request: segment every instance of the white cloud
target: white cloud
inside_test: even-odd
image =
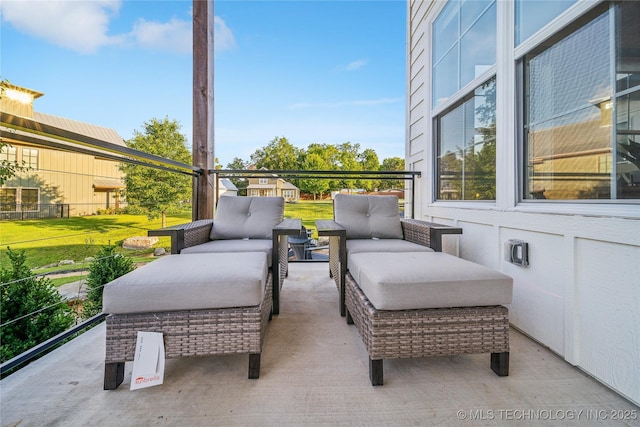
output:
[[[173,52],[183,54],[192,52],[192,26],[190,21],[181,20],[176,18],[172,18],[167,22],[153,22],[140,18],[134,25],[131,36],[136,45],[148,49]]]
[[[363,67],[367,64],[367,60],[357,60],[350,63],[345,67],[346,71],[353,71],[359,69]]]
[[[335,68],[336,71],[341,72],[348,72],[355,71],[362,68],[368,64],[368,61],[363,59],[359,59],[351,62],[345,65],[340,65]]]
[[[153,22],[140,18],[135,24],[131,35],[136,45],[150,49],[173,52],[183,54],[192,52],[192,21],[187,21],[173,18],[167,22]],[[214,51],[231,50],[236,46],[233,34],[221,17],[214,16]]]
[[[235,39],[232,32],[221,17],[215,16],[214,19],[214,50],[218,51],[229,50],[235,48],[236,44]]]
[[[404,101],[402,98],[380,98],[382,99],[360,100],[344,101],[340,102],[328,103],[298,103],[290,105],[289,108],[294,109],[319,108],[331,108],[355,106],[376,106],[396,103]]]
[[[10,23],[19,31],[44,40],[56,45],[86,54],[95,52],[103,46],[114,45],[133,45],[143,48],[183,54],[189,54],[192,49],[192,21],[172,18],[166,22],[153,22],[140,17],[128,34],[108,35],[111,20],[115,18],[122,4],[122,0],[93,0],[87,1],[61,0],[32,1],[20,0],[0,0],[0,10],[3,21]],[[219,51],[234,49],[236,45],[234,35],[222,18],[214,16],[214,50]]]
[[[59,46],[67,48],[83,53],[93,53],[100,47],[122,42],[123,36],[108,36],[108,28],[110,19],[120,10],[121,0],[65,1],[36,1],[2,0],[0,4],[2,20],[10,23],[19,31],[48,41]]]

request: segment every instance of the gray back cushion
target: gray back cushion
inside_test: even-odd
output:
[[[336,222],[346,229],[347,239],[368,239],[372,238],[395,239],[403,239],[403,233],[399,215],[398,198],[394,196],[366,196],[337,194],[334,199],[334,218]]]
[[[218,202],[215,218],[210,236],[211,240],[228,239],[272,239],[272,230],[284,219],[284,199],[280,197],[221,197]]]

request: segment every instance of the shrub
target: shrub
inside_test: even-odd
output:
[[[74,317],[69,307],[50,280],[46,278],[36,278],[25,264],[26,258],[24,251],[13,251],[7,248],[7,255],[10,259],[11,267],[0,269],[1,297],[0,305],[2,324],[0,331],[0,360],[4,362],[18,355],[68,329],[74,322]]]
[[[95,256],[96,259],[90,264],[90,272],[87,278],[87,300],[84,307],[83,313],[84,317],[88,318],[101,312],[102,308],[103,289],[105,284],[133,270],[134,267],[132,259],[121,254],[115,253],[115,246],[104,246]]]

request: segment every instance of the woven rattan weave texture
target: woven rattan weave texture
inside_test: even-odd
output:
[[[272,305],[272,277],[269,273],[267,280],[263,301],[259,306],[231,308],[128,314],[111,314],[106,319],[106,363],[129,361],[133,360],[138,331],[160,332],[164,334],[165,348],[165,357],[170,358],[245,353],[260,353]]]
[[[346,306],[366,346],[371,359],[403,358],[465,354],[472,353],[500,353],[509,351],[509,325],[507,308],[502,306],[467,307],[388,311],[377,310],[371,303],[356,283],[349,272],[346,276]]]

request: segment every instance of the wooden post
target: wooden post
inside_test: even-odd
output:
[[[214,187],[212,178],[207,171],[214,167],[214,105],[213,101],[214,81],[213,62],[214,30],[214,19],[213,0],[193,0],[193,139],[192,143],[193,155],[193,165],[201,168],[205,171],[203,176],[194,180],[192,216],[193,220],[213,218],[214,204]]]

